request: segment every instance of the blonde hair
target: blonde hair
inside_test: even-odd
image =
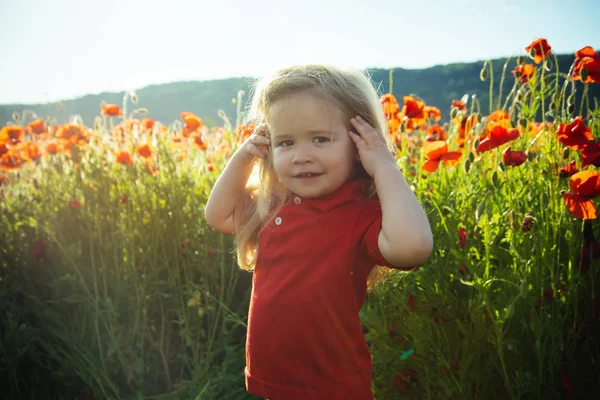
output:
[[[340,108],[347,120],[358,114],[381,134],[389,149],[393,151],[393,145],[388,135],[387,123],[376,91],[368,74],[357,70],[343,70],[334,66],[312,64],[286,67],[260,79],[254,84],[252,100],[245,119],[246,124],[253,123],[257,125],[267,122],[272,105],[286,96],[303,91],[309,91],[323,96]],[[261,232],[289,199],[289,193],[278,180],[270,154],[258,161],[260,185],[255,186],[248,184],[244,198],[236,207],[234,220],[237,249],[238,263],[241,269],[250,271],[254,269],[258,253],[258,239]],[[373,290],[376,284],[384,279],[391,269],[376,265],[367,279],[367,286],[369,291]],[[365,191],[365,198],[372,198],[377,193],[374,181],[360,165],[362,176],[371,180]]]

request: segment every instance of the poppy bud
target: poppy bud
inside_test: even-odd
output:
[[[450,115],[452,119],[456,118],[458,112],[458,108],[457,107],[453,107],[451,110]]]
[[[517,64],[519,65],[523,65],[525,61],[524,57],[523,56],[519,56],[517,59]]]
[[[552,100],[549,104],[549,109],[552,110],[555,106],[555,104]]]
[[[403,133],[405,132],[406,128],[406,127],[405,123],[401,123],[400,126],[400,132]]]
[[[477,207],[475,216],[476,220],[479,220],[485,210],[485,203],[483,200]]]
[[[519,124],[524,128],[527,128],[528,124],[528,122],[527,118],[522,118],[519,120]]]
[[[537,54],[537,52],[535,48],[536,47],[532,47],[529,52],[531,58],[534,59]]]
[[[97,116],[94,120],[94,122],[93,127],[94,131],[99,131],[101,126],[101,118]]]
[[[575,106],[576,105],[572,104],[568,106],[567,111],[569,114],[573,114],[575,110]]]
[[[514,303],[511,303],[507,309],[506,315],[506,319],[509,319],[514,315],[515,309]]]
[[[501,171],[505,171],[506,168],[504,164],[502,163],[498,164],[498,165]]]
[[[530,162],[533,161],[534,161],[535,157],[535,153],[531,152],[528,152],[527,155],[527,157]]]
[[[549,60],[545,60],[544,65],[544,69],[545,67],[546,71],[551,71],[553,66],[552,62]]]
[[[141,108],[134,110],[134,113],[142,115],[144,115],[148,113],[148,109],[146,108]]]
[[[467,159],[465,163],[465,172],[468,173],[470,169],[471,165],[471,161]]]
[[[492,176],[492,182],[494,186],[498,186],[499,182],[498,181],[498,175],[497,171],[495,171]]]
[[[565,190],[561,190],[559,193],[562,198],[566,192]]]
[[[534,224],[535,220],[535,219],[530,213],[526,214],[522,222],[522,231],[525,232],[529,232],[532,228]]]
[[[544,207],[548,206],[550,201],[550,198],[548,194],[549,193],[543,192],[541,196],[541,202]]]
[[[569,150],[568,146],[567,148],[566,146],[563,151],[563,155],[562,153],[563,159],[568,159],[570,155]]]
[[[528,284],[526,281],[522,281],[520,287],[520,297],[524,298],[524,300],[527,296],[528,292]]]
[[[474,143],[474,147],[477,148],[480,142],[479,138],[477,138]]]
[[[475,158],[474,154],[471,152],[469,152],[468,159],[471,163],[474,162],[474,158]]]
[[[582,81],[584,82],[588,79],[589,73],[588,75],[588,71],[586,67],[582,67],[580,71],[580,76]]]
[[[13,112],[12,117],[15,122],[19,122],[20,120],[20,116],[18,112]]]
[[[486,68],[484,67],[480,72],[480,77],[481,81],[485,81],[486,80],[488,76],[488,72]]]
[[[129,94],[130,97],[133,104],[137,104],[138,103],[138,99],[137,94],[133,91],[132,90]]]
[[[567,105],[570,106],[574,104],[574,94],[571,94],[567,99]]]

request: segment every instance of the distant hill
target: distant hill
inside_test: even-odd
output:
[[[255,78],[244,77],[218,80],[179,82],[149,86],[136,90],[139,101],[137,105],[129,104],[128,113],[135,108],[144,107],[149,110],[148,116],[167,124],[179,119],[180,111],[191,111],[200,116],[207,125],[222,125],[223,121],[218,115],[219,108],[223,110],[235,124],[237,105],[232,102],[239,90],[245,90],[244,104],[249,100],[249,87]],[[489,80],[482,82],[479,76],[484,62],[460,63],[436,66],[430,68],[410,70],[395,67],[393,75],[393,94],[401,101],[402,96],[415,93],[429,105],[438,107],[442,113],[443,120],[447,120],[452,100],[458,100],[465,94],[476,94],[480,102],[484,113],[489,112]],[[0,105],[0,126],[11,120],[13,111],[21,112],[25,109],[32,110],[41,117],[54,117],[60,123],[67,122],[70,115],[79,114],[86,125],[92,126],[94,118],[100,114],[100,101],[121,106],[124,92],[88,95],[72,100],[63,101],[61,109],[57,110],[56,103],[28,105],[17,104],[11,105]],[[369,69],[371,75],[381,94],[389,92],[389,69]],[[497,99],[502,69],[507,58],[493,60],[494,82],[494,98]],[[516,59],[509,60],[503,87],[503,98],[509,92],[515,81],[511,73],[516,64]],[[561,72],[567,73],[574,60],[574,55],[558,55],[558,61]],[[589,90],[590,97],[600,98],[600,85],[591,84]],[[582,84],[578,82],[579,94]]]

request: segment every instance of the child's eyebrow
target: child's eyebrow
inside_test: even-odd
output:
[[[315,129],[313,130],[307,131],[306,134],[310,135],[321,134],[325,134],[335,136],[341,135],[339,133],[332,131],[320,129]],[[273,137],[274,140],[281,140],[284,138],[293,138],[294,136],[295,135],[283,134],[278,135],[276,133]]]

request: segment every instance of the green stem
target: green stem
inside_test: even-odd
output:
[[[494,79],[493,66],[493,62],[489,62],[488,65],[489,65],[490,73],[490,78],[489,95],[490,99],[489,100],[489,114],[492,114],[493,110],[493,87]]]
[[[497,102],[497,108],[500,109],[501,102],[502,96],[503,87],[507,66],[511,58],[509,57],[504,64],[502,72],[502,74],[499,89],[499,94]]]

